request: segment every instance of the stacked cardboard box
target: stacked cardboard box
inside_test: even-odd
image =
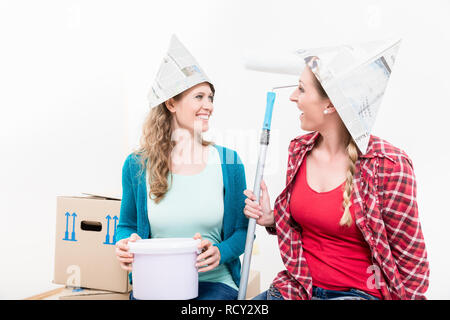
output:
[[[129,293],[119,293],[107,291],[99,290],[95,290],[80,288],[74,288],[63,286],[62,287],[45,292],[26,298],[24,300],[129,300]]]
[[[85,196],[57,196],[54,279],[53,283],[68,286],[66,297],[99,298],[99,294],[127,294],[131,289],[128,277],[128,272],[121,268],[115,254],[116,231],[120,213],[120,199],[101,195],[89,195]],[[85,288],[80,291],[74,291],[68,287],[76,288]]]

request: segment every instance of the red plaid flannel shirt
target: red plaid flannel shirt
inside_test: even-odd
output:
[[[372,279],[378,279],[379,288],[384,299],[427,299],[424,295],[428,287],[429,279],[429,268],[426,249],[419,219],[416,198],[416,183],[411,161],[406,154],[386,141],[372,135],[366,153],[358,157],[354,178],[353,192],[351,199],[357,225],[370,248],[373,267]],[[290,143],[286,183],[286,187],[277,198],[274,207],[275,228],[267,228],[268,233],[277,235],[281,256],[286,269],[278,273],[273,283],[285,299],[294,300],[310,300],[312,295],[312,278],[302,248],[301,227],[290,217],[289,204],[293,180],[307,152],[312,149],[319,135],[317,131],[293,139]],[[368,279],[372,275],[368,273]]]

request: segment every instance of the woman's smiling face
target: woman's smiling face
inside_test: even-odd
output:
[[[296,103],[297,107],[301,112],[300,118],[302,130],[309,131],[319,131],[325,122],[327,114],[324,113],[325,109],[330,109],[329,112],[335,112],[334,107],[328,108],[331,103],[329,98],[322,96],[317,86],[318,81],[310,68],[306,65],[301,75],[299,81],[299,85],[291,95],[290,100],[295,103]]]
[[[170,99],[166,102],[166,106],[173,115],[174,125],[173,129],[182,128],[192,132],[206,132],[209,128],[209,120],[214,108],[213,106],[214,94],[212,87],[209,83],[203,82],[185,91],[181,94],[181,98],[177,99]]]

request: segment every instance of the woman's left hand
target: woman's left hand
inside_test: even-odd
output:
[[[209,271],[217,267],[219,264],[221,256],[218,247],[213,245],[209,240],[203,240],[200,234],[196,233],[193,239],[201,239],[201,241],[199,245],[199,249],[201,249],[202,253],[198,255],[197,260],[196,267],[198,268],[198,272],[204,272]]]

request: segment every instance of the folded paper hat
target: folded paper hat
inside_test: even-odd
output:
[[[175,35],[172,35],[169,48],[160,66],[154,82],[148,94],[150,109],[188,89],[202,82],[211,82],[205,73],[192,55],[178,39]]]
[[[395,59],[401,40],[392,40],[390,41],[374,41],[369,43],[302,50],[297,50],[296,54],[303,58],[323,87],[361,152],[366,153],[371,132],[384,94],[390,77]]]

